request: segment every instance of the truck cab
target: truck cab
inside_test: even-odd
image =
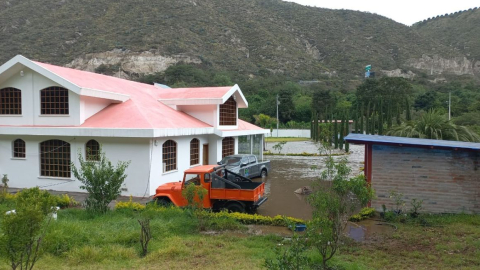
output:
[[[156,189],[156,194],[152,197],[158,204],[172,204],[179,207],[183,207],[187,206],[187,201],[182,195],[182,191],[189,183],[193,183],[206,189],[208,193],[204,197],[202,203],[202,207],[217,210],[225,209],[232,212],[253,212],[268,199],[264,195],[264,182],[253,182],[249,179],[228,170],[225,166],[209,165],[204,165],[188,169],[184,173],[183,181],[163,184]],[[234,178],[241,181],[231,181],[230,175],[234,175]]]

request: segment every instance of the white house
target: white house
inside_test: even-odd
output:
[[[127,171],[128,176],[122,190],[122,195],[145,196],[152,195],[160,184],[181,180],[185,169],[202,164],[214,164],[224,156],[237,153],[253,153],[262,158],[261,147],[264,135],[269,131],[238,119],[238,109],[247,107],[248,103],[238,86],[228,87],[181,88],[174,89],[139,83],[118,78],[36,62],[19,55],[0,66],[0,174],[8,174],[9,186],[18,188],[35,187],[64,191],[79,191],[80,182],[74,178],[70,168],[71,161],[78,166],[78,154],[94,160],[100,146],[112,162],[131,161]]]

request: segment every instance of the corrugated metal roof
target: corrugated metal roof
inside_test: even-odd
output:
[[[401,145],[403,146],[422,147],[445,148],[477,150],[480,150],[480,143],[465,142],[459,141],[438,140],[413,138],[399,137],[390,136],[374,135],[356,134],[352,133],[345,137],[345,140],[351,143],[363,144],[367,143],[376,144]]]

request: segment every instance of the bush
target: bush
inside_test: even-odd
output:
[[[374,216],[375,214],[375,209],[370,207],[364,207],[366,208],[362,208],[358,214],[352,215],[349,219],[349,221],[357,222]]]
[[[117,204],[115,206],[115,210],[119,210],[126,209],[138,211],[144,210],[146,207],[145,205],[135,202],[132,201],[132,196],[130,196],[130,198],[128,202],[117,202]]]
[[[63,195],[54,196],[56,203],[57,206],[61,208],[66,208],[78,206],[80,204],[76,201],[75,201],[73,197],[71,197],[67,194],[63,194]]]
[[[264,216],[256,214],[234,213],[230,213],[225,211],[214,213],[212,212],[202,211],[197,213],[197,215],[201,215],[206,217],[215,218],[226,218],[224,217],[232,218],[238,221],[243,224],[271,225],[274,226],[283,226],[287,227],[290,224],[305,223],[303,220],[295,218],[282,216],[278,215],[274,217]]]
[[[5,256],[8,260],[13,270],[19,267],[22,269],[32,269],[34,265],[41,255],[42,251],[41,245],[47,228],[51,219],[51,215],[55,210],[55,199],[51,194],[36,187],[37,188],[24,189],[15,196],[15,213],[5,215],[1,223],[1,228],[4,234],[1,238],[1,248]]]
[[[105,153],[100,150],[99,159],[98,161],[89,160],[85,160],[80,152],[78,157],[80,165],[78,170],[73,163],[71,165],[74,176],[83,184],[80,188],[86,190],[89,194],[85,201],[86,208],[89,212],[96,213],[106,213],[108,210],[108,204],[119,196],[121,192],[121,187],[124,181],[127,176],[125,172],[130,162],[125,162],[121,161],[114,167],[110,161],[106,157]]]

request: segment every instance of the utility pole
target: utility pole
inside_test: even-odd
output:
[[[279,97],[277,93],[276,100],[276,108],[277,112],[276,110],[277,120],[277,138],[279,137],[278,132],[279,134],[279,120],[278,105],[280,104],[279,99]]]
[[[451,118],[451,92],[449,92],[449,96],[448,111],[448,119],[450,122]]]

